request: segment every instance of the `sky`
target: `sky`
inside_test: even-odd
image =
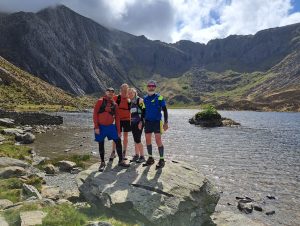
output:
[[[176,42],[180,40],[190,40],[196,42],[206,43],[210,40],[218,38],[224,38],[230,35],[236,34],[241,35],[254,34],[259,30],[287,25],[300,22],[300,0],[0,0],[0,11],[9,12],[15,12],[19,11],[34,12],[46,7],[58,4],[63,4],[77,12],[96,21],[105,26],[122,30],[135,35],[144,35],[148,38],[154,40],[160,40],[166,42]]]

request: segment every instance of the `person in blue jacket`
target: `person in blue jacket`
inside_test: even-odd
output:
[[[163,96],[155,92],[157,85],[156,81],[150,80],[147,84],[147,91],[148,95],[145,96],[144,99],[145,110],[143,112],[143,117],[142,117],[145,121],[145,129],[144,127],[145,132],[146,142],[148,154],[149,157],[144,165],[148,166],[155,163],[152,153],[152,133],[156,134],[155,135],[155,140],[158,148],[160,159],[156,167],[161,168],[165,166],[164,153],[164,147],[162,142],[162,138],[161,136],[163,132],[168,130],[168,113],[166,105],[166,101],[164,100]],[[164,114],[164,122],[162,122],[162,110]]]

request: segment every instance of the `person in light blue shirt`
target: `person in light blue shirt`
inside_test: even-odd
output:
[[[143,118],[145,121],[145,132],[146,140],[148,155],[149,157],[144,165],[148,166],[154,164],[154,159],[152,153],[152,133],[156,134],[155,135],[155,140],[159,151],[160,159],[156,167],[160,168],[164,167],[165,163],[164,156],[164,147],[162,142],[161,135],[163,132],[168,130],[168,113],[165,100],[160,94],[155,92],[157,85],[155,81],[152,80],[147,83],[147,89],[148,95],[145,96],[144,99],[145,110],[143,112]],[[162,110],[164,113],[164,122],[162,122]]]

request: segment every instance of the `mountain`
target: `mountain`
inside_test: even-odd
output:
[[[87,106],[84,104],[88,104],[87,99],[82,100],[82,99],[72,96],[64,91],[58,88],[53,86],[42,80],[20,69],[9,62],[0,56],[0,108],[4,109],[19,110],[54,110],[58,109],[62,110],[62,105],[65,110],[76,110]]]
[[[206,44],[196,43],[184,40],[170,44],[159,41],[152,41],[143,36],[136,36],[110,28],[105,27],[87,18],[80,15],[64,6],[58,6],[45,9],[36,13],[29,13],[21,12],[0,16],[0,54],[19,67],[62,89],[77,95],[98,93],[104,91],[105,87],[110,86],[118,88],[124,81],[138,88],[143,87],[146,80],[150,78],[156,78],[161,82],[162,92],[172,104],[198,104],[210,102],[225,108],[244,108],[253,104],[253,109],[264,109],[269,100],[277,101],[294,105],[286,109],[297,109],[297,101],[290,99],[286,92],[291,90],[298,95],[299,89],[299,60],[297,52],[300,52],[300,24],[264,30],[252,35],[233,35],[223,39],[212,40]],[[280,109],[287,108],[281,105]]]

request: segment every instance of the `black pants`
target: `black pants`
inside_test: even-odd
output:
[[[143,130],[143,125],[141,131],[138,127],[139,122],[135,123],[131,123],[131,127],[132,133],[134,140],[135,143],[137,144],[141,143],[141,138]]]
[[[116,141],[115,139],[114,141],[116,145],[116,148],[119,159],[119,163],[120,162],[123,160],[122,149],[121,139],[119,137]],[[100,157],[102,162],[104,162],[104,156],[105,150],[104,145],[104,141],[100,142],[99,143],[99,151]]]

